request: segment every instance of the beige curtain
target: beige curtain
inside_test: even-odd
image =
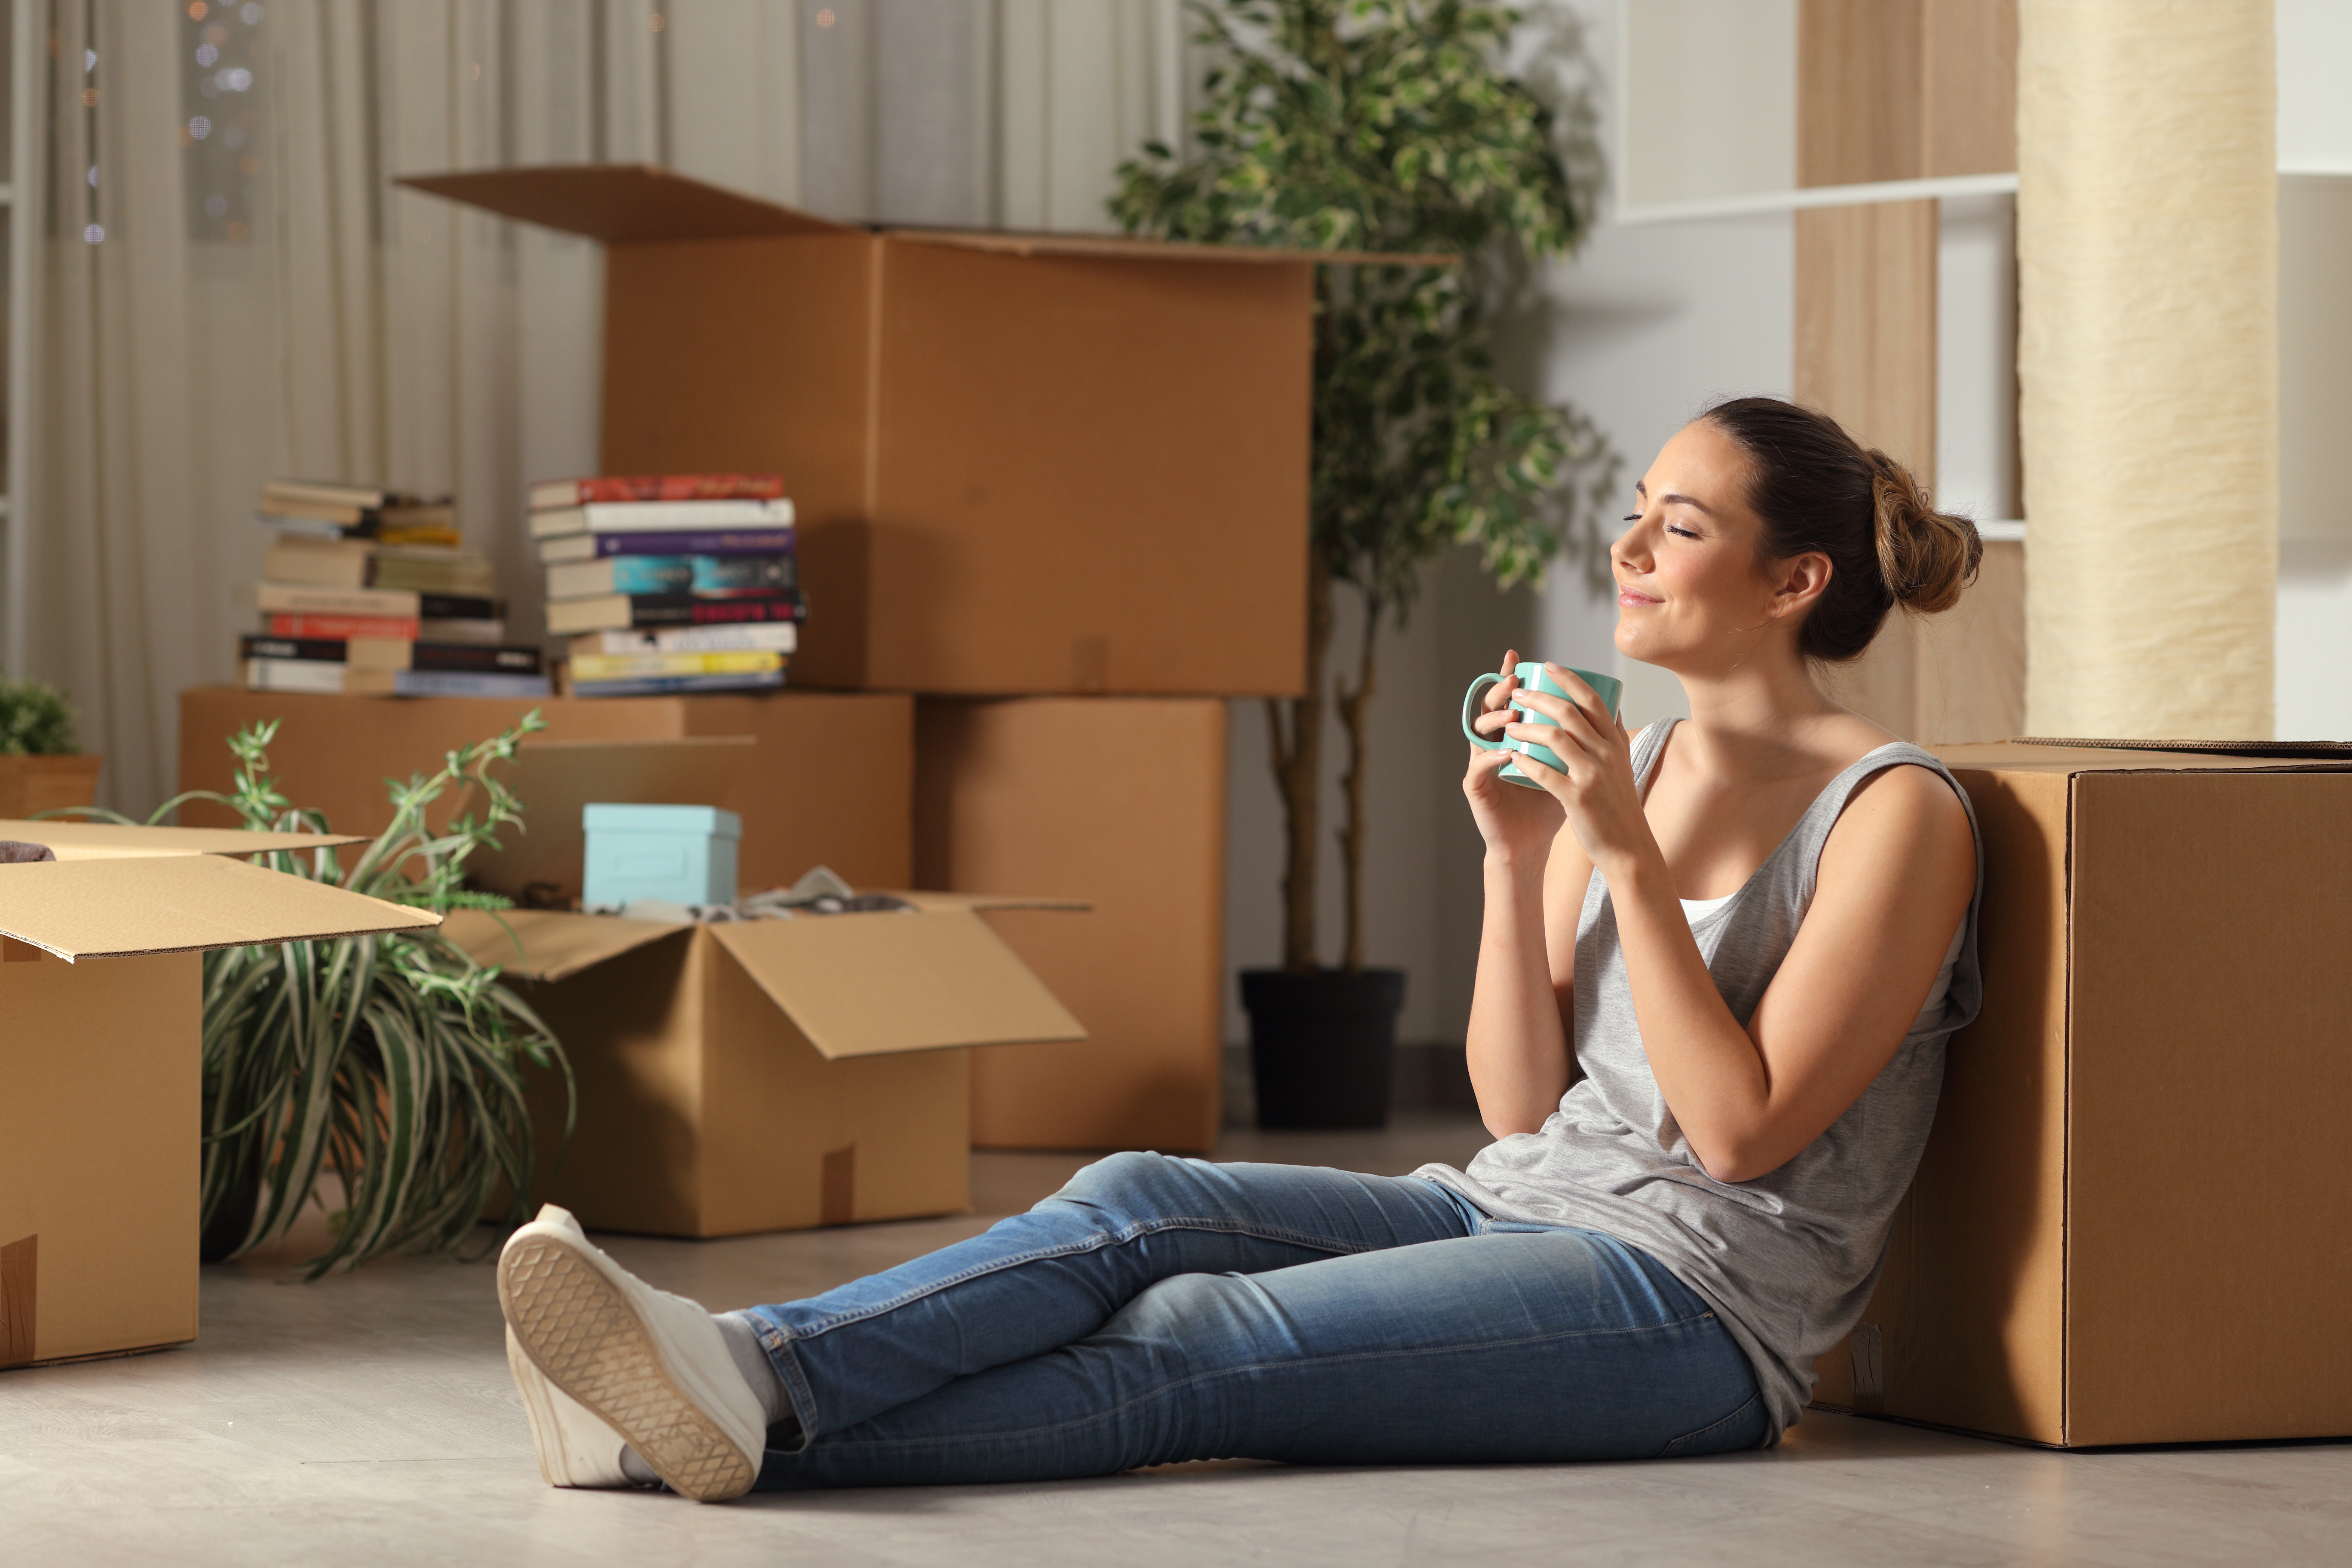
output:
[[[267,542],[250,516],[270,475],[345,479],[454,492],[468,542],[495,557],[519,638],[541,632],[519,496],[527,480],[595,467],[602,258],[596,247],[394,189],[394,174],[520,163],[640,160],[842,216],[1077,228],[1103,227],[1113,166],[1146,137],[1180,131],[1184,26],[1177,0],[271,0],[266,5],[55,0],[43,105],[45,154],[16,210],[37,222],[32,404],[14,419],[24,577],[11,593],[10,661],[67,688],[80,710],[84,746],[108,756],[103,800],[142,811],[175,787],[177,691],[232,678],[234,645]]]

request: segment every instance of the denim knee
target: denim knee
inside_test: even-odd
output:
[[[1171,1190],[1178,1172],[1192,1163],[1150,1152],[1127,1151],[1108,1155],[1080,1169],[1045,1204],[1066,1204],[1092,1209],[1107,1216],[1115,1216],[1114,1225],[1159,1211],[1163,1205],[1158,1201]]]

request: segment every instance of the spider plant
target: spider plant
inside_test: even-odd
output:
[[[202,1252],[207,1261],[236,1257],[283,1237],[330,1170],[340,1181],[344,1205],[331,1214],[331,1246],[307,1266],[310,1279],[407,1247],[452,1251],[484,1217],[519,1223],[532,1184],[535,1152],[520,1063],[561,1070],[570,1098],[572,1071],[551,1031],[499,978],[436,931],[226,949],[205,956]],[[508,908],[508,900],[462,888],[465,858],[521,816],[522,805],[488,770],[544,723],[535,710],[499,736],[446,753],[437,773],[387,782],[394,818],[366,845],[255,857],[256,863],[394,902],[434,910]],[[147,819],[152,826],[191,800],[229,806],[255,831],[331,832],[321,812],[296,807],[278,790],[266,756],[278,722],[242,730],[228,742],[238,768],[230,792],[192,791],[172,798]],[[486,804],[435,831],[428,812],[453,784],[478,790]],[[128,822],[121,814],[81,807],[81,813]]]

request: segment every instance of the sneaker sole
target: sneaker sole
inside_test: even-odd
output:
[[[527,1356],[553,1384],[616,1430],[672,1489],[699,1501],[727,1500],[748,1492],[756,1478],[754,1468],[720,1429],[671,1379],[646,1328],[618,1287],[577,1251],[554,1238],[532,1237],[509,1248],[501,1259],[499,1277],[501,1305]]]

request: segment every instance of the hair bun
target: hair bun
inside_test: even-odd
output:
[[[1866,452],[1872,468],[1878,562],[1887,585],[1896,603],[1918,614],[1936,614],[1950,608],[1977,574],[1984,548],[1974,523],[1965,516],[1937,511],[1907,469],[1877,449]]]

